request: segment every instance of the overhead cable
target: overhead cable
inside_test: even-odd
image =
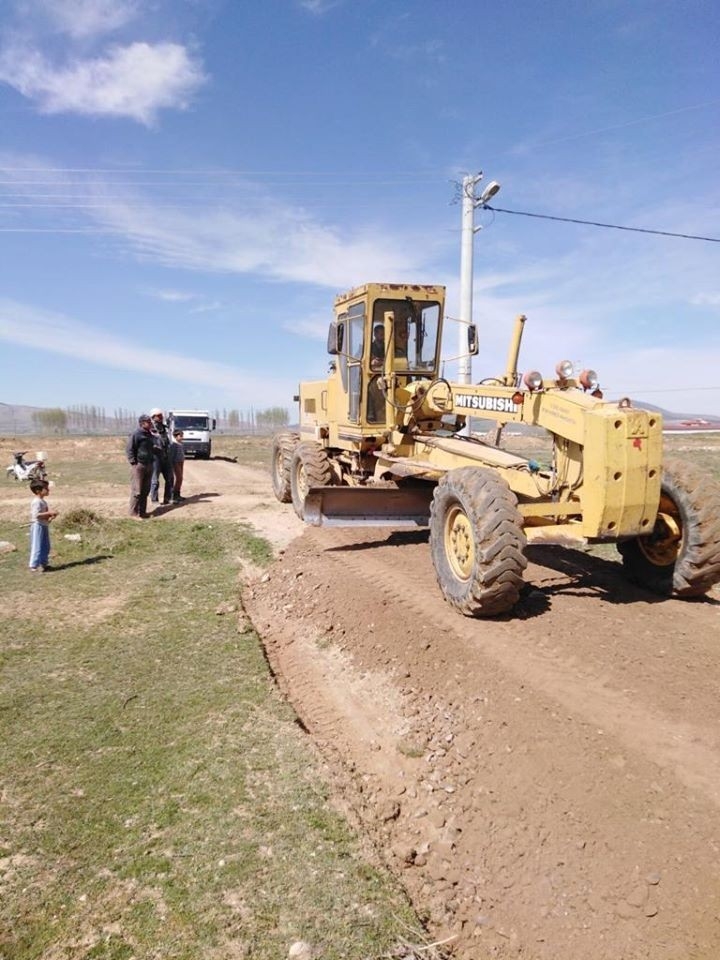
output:
[[[484,203],[481,209],[486,209],[495,213],[499,212],[526,217],[593,226],[598,227],[616,229],[624,231],[635,232],[688,239],[700,240],[708,242],[720,242],[720,238],[709,237],[644,228],[625,226],[600,222],[542,214],[498,208]]]

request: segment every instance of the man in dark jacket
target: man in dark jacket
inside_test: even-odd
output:
[[[164,480],[164,487],[163,504],[169,504],[172,498],[173,490],[173,469],[170,459],[170,447],[171,439],[168,427],[164,420],[164,413],[158,408],[154,408],[150,414],[152,421],[152,427],[154,442],[154,462],[150,490],[150,498],[152,502],[158,502],[160,475]]]
[[[143,414],[138,419],[138,427],[128,438],[126,445],[126,455],[131,468],[130,516],[134,519],[143,519],[147,517],[147,500],[150,490],[154,461],[154,442],[151,417]]]

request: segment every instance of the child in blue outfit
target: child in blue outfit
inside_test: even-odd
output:
[[[30,488],[34,496],[31,505],[30,546],[29,568],[31,572],[42,573],[48,566],[50,547],[49,523],[58,515],[56,511],[50,510],[45,499],[50,491],[47,483],[39,480],[31,481]]]

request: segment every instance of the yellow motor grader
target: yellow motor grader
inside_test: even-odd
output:
[[[527,543],[617,543],[627,577],[662,595],[698,597],[720,580],[720,486],[680,460],[663,463],[661,415],[631,406],[631,401],[605,402],[593,371],[585,370],[576,377],[571,363],[563,360],[549,380],[534,370],[522,376],[516,371],[525,316],[516,318],[504,374],[472,384],[454,384],[439,375],[445,291],[443,286],[369,283],[338,296],[328,334],[329,378],[299,385],[299,433],[279,433],[273,440],[271,471],[274,493],[281,502],[292,502],[297,514],[311,524],[429,527],[430,547],[439,585],[447,601],[464,615],[487,618],[510,610],[520,597]],[[502,448],[502,429],[510,423],[545,428],[553,444],[546,466]],[[495,422],[489,437],[480,438],[466,433],[470,416]],[[477,354],[477,330],[468,325],[468,355]]]

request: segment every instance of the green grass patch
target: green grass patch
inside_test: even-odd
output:
[[[55,569],[43,575],[28,574],[26,548],[14,526],[0,523],[0,538],[18,542],[19,552],[0,556],[4,624],[0,655],[0,769],[2,773],[0,840],[0,957],[25,960],[53,957],[113,960],[135,957],[179,958],[284,957],[295,939],[310,940],[326,959],[380,957],[415,920],[396,884],[367,863],[345,821],[333,810],[309,746],[271,682],[257,636],[235,613],[215,613],[238,601],[237,555],[263,563],[270,549],[245,529],[226,523],[108,521],[79,510],[63,522],[81,533],[81,542],[64,540],[61,527],[53,527]]]
[[[272,436],[244,436],[240,437],[222,436],[213,437],[213,457],[224,457],[237,460],[238,463],[253,466],[261,466],[269,464],[272,440]]]
[[[74,487],[80,490],[87,485],[100,483],[125,485],[129,488],[130,468],[126,459],[124,449],[124,442],[118,444],[118,449],[109,454],[104,455],[101,459],[93,461],[83,459],[61,460],[48,460],[48,473],[49,479],[56,482],[64,488]]]

